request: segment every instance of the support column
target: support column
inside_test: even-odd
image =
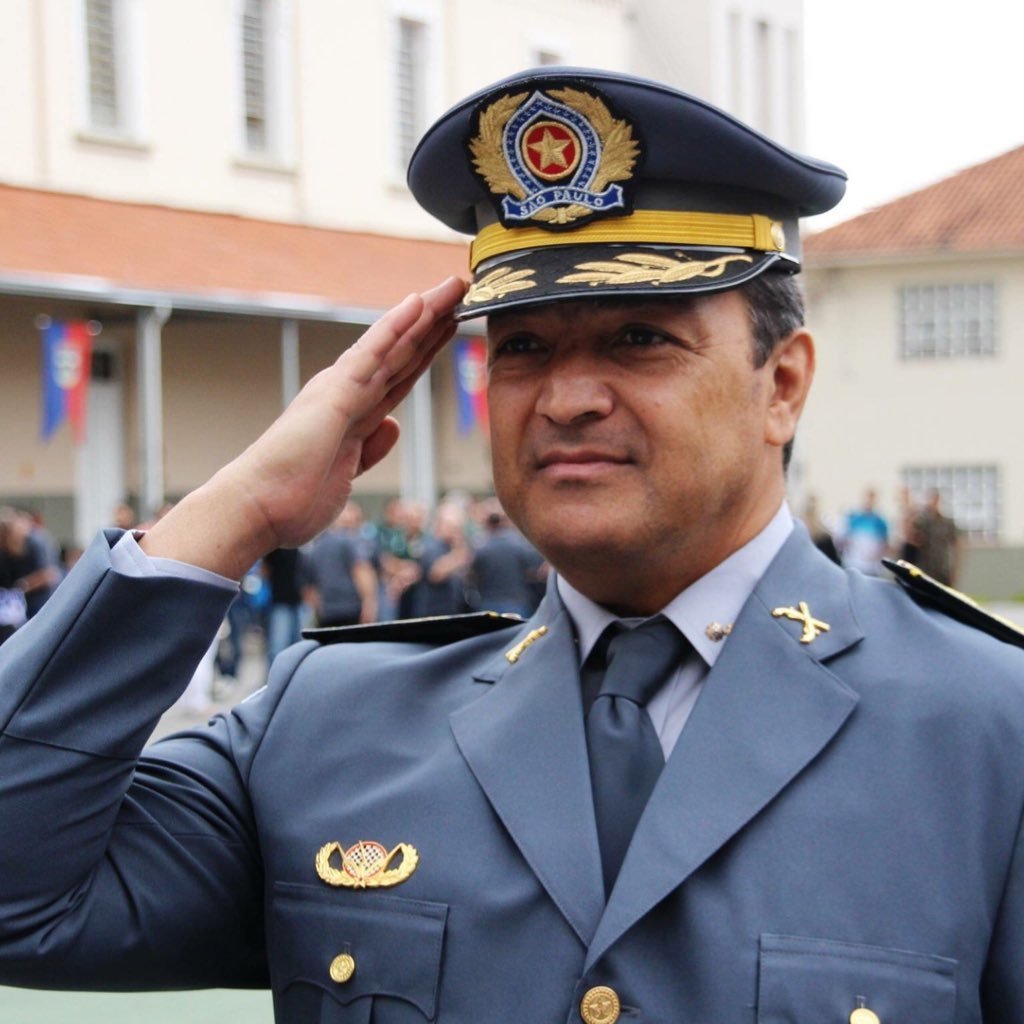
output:
[[[169,305],[139,310],[137,317],[136,341],[138,420],[138,483],[140,516],[147,520],[164,502],[163,427],[162,396],[162,344],[161,331],[171,314]]]
[[[299,338],[298,322],[294,319],[284,319],[281,323],[281,370],[282,392],[282,407],[286,407],[298,393],[300,389]]]
[[[401,452],[401,498],[422,501],[432,508],[437,500],[437,488],[435,468],[431,372],[429,368],[418,381],[405,401],[402,419]]]

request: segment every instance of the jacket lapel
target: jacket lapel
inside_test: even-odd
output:
[[[604,892],[593,810],[580,695],[577,651],[573,628],[552,586],[533,619],[476,678],[494,683],[492,691],[452,715],[450,721],[458,747],[494,809],[534,873],[586,947],[590,942],[604,907]],[[510,662],[505,655],[517,642],[544,626],[547,631]]]
[[[639,824],[616,885],[587,955],[588,968],[629,928],[688,877],[774,799],[822,751],[853,710],[858,697],[821,663],[858,641],[863,636],[850,607],[846,575],[818,554],[798,526],[744,607],[671,756]],[[809,643],[801,643],[802,622],[772,613],[776,608],[798,607],[804,601],[814,618],[830,626]]]

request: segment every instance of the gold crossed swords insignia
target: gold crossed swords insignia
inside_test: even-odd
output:
[[[324,844],[317,853],[315,862],[318,876],[329,885],[353,888],[373,888],[394,886],[408,879],[415,871],[419,858],[417,850],[409,844],[400,843],[389,852],[381,843],[360,840],[346,850],[337,841]],[[341,867],[335,866],[331,859],[336,857]]]
[[[800,643],[809,644],[822,633],[830,630],[830,625],[824,621],[816,619],[811,615],[807,602],[802,601],[795,607],[781,607],[773,609],[772,613],[773,617],[782,617],[803,623],[803,628]]]

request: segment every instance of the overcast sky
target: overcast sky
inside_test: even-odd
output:
[[[974,0],[956,5],[918,0],[804,0],[806,44],[807,153],[840,165],[851,177],[847,196],[835,212],[808,222],[813,231],[916,189],[1024,143],[1024,6],[1016,0]]]

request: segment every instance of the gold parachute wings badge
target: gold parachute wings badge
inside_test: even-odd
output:
[[[317,853],[315,860],[316,871],[321,880],[335,887],[358,888],[381,888],[395,886],[408,879],[416,869],[419,858],[417,850],[409,844],[399,843],[389,852],[380,842],[360,841],[346,849],[337,841],[323,844]],[[340,867],[331,862],[336,854]]]

